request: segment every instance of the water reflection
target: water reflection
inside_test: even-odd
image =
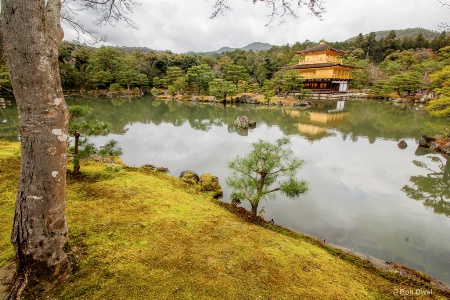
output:
[[[344,112],[345,105],[345,101],[312,101],[312,109],[304,110],[289,108],[284,108],[284,112],[297,122],[298,133],[312,141],[319,140],[326,137],[335,135],[330,129],[340,124],[347,123],[346,117],[348,116],[348,112]]]
[[[450,218],[450,164],[448,158],[437,154],[429,154],[429,151],[419,145],[416,151],[416,155],[426,155],[427,161],[414,160],[413,164],[423,170],[426,173],[422,175],[411,176],[410,181],[412,185],[405,185],[402,189],[407,195],[410,198],[415,200],[422,201],[425,206],[433,208],[434,212],[438,214],[443,214]]]
[[[415,151],[416,139],[421,131],[433,136],[448,124],[446,120],[432,118],[422,110],[400,108],[384,102],[370,101],[315,101],[309,110],[297,110],[287,107],[271,107],[244,105],[217,105],[154,100],[147,98],[129,100],[68,99],[68,104],[86,104],[91,106],[98,120],[112,123],[112,135],[92,138],[94,144],[101,145],[114,138],[123,149],[122,159],[126,164],[136,166],[151,164],[169,168],[171,175],[178,176],[182,170],[192,169],[200,174],[210,172],[219,177],[224,189],[224,201],[229,201],[230,193],[224,183],[225,178],[230,175],[226,167],[228,161],[249,151],[251,144],[259,139],[273,141],[286,135],[290,137],[294,155],[307,162],[298,175],[309,182],[310,191],[304,196],[295,201],[278,195],[274,201],[264,203],[267,220],[274,219],[276,223],[387,261],[395,261],[423,271],[441,280],[449,282],[450,258],[449,218],[443,202],[448,201],[448,169],[446,161],[432,161],[428,155],[418,156]],[[255,129],[239,133],[233,126],[236,116],[246,116],[257,124]],[[402,151],[397,144],[403,138],[409,146]],[[435,194],[442,198],[425,198]]]

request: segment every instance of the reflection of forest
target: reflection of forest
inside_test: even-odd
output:
[[[403,110],[384,102],[363,100],[341,101],[320,100],[313,102],[313,107],[306,110],[296,110],[285,107],[269,107],[249,105],[223,105],[191,103],[155,100],[149,97],[127,99],[117,98],[113,99],[99,98],[78,98],[66,97],[68,105],[89,105],[93,110],[95,116],[99,121],[110,122],[112,133],[121,134],[126,133],[126,125],[139,122],[156,124],[167,123],[179,126],[187,122],[193,128],[198,130],[207,131],[213,126],[226,126],[231,133],[236,131],[233,124],[237,116],[246,115],[251,121],[256,121],[257,125],[278,126],[282,132],[288,135],[301,135],[311,140],[319,140],[327,136],[333,135],[337,132],[342,133],[344,139],[350,138],[354,140],[360,137],[368,137],[372,143],[378,138],[397,140],[404,138],[416,138],[420,132],[425,132],[430,135],[436,134],[446,125],[444,120],[432,118],[425,112],[407,109]],[[17,113],[15,108],[8,108],[9,118],[17,121]],[[17,140],[17,131],[8,135]],[[0,123],[0,130],[6,131],[6,126]]]
[[[306,110],[297,110],[289,108],[267,107],[248,105],[222,105],[163,101],[145,98],[121,99],[89,98],[67,98],[68,105],[87,105],[91,107],[97,120],[111,123],[111,133],[125,134],[127,125],[139,122],[156,124],[167,123],[179,126],[187,122],[193,129],[207,131],[213,126],[226,126],[229,132],[245,135],[249,132],[237,132],[233,124],[237,116],[245,115],[251,120],[256,121],[258,125],[277,126],[287,135],[301,135],[312,141],[334,135],[338,132],[342,133],[344,139],[350,138],[354,140],[360,137],[368,137],[369,141],[374,142],[377,138],[398,140],[404,138],[416,138],[420,132],[426,132],[430,135],[438,133],[445,125],[445,120],[431,118],[425,112],[408,109],[400,109],[384,102],[368,101],[348,101],[344,103],[337,101],[324,101],[313,102],[313,107]],[[406,185],[402,190],[412,199],[423,201],[424,205],[431,207],[438,213],[450,216],[450,191],[449,187],[450,171],[450,163],[443,156],[427,155],[429,162],[413,161],[415,165],[427,171],[427,175],[412,176],[410,179],[411,185]],[[18,126],[17,109],[13,106],[1,108],[0,123],[0,139],[13,141],[17,141],[19,133]],[[425,148],[419,147],[415,154],[422,155],[427,154]]]
[[[410,179],[411,185],[405,185],[402,189],[407,195],[409,198],[423,202],[425,206],[432,207],[435,213],[445,215],[450,217],[450,164],[448,158],[437,154],[430,154],[429,150],[420,146],[419,145],[415,155],[422,156],[426,155],[428,161],[426,162],[415,160],[414,159],[413,164],[425,170],[427,174],[425,175],[412,176]]]
[[[108,122],[112,124],[112,133],[124,134],[126,125],[138,122],[158,125],[162,123],[168,123],[179,126],[187,122],[191,127],[198,130],[207,131],[213,126],[226,126],[230,131],[235,132],[233,124],[237,116],[245,115],[251,120],[261,124],[266,124],[270,126],[278,125],[282,131],[289,133],[294,132],[295,123],[291,122],[289,117],[280,109],[263,107],[251,105],[242,105],[236,106],[232,105],[212,104],[155,100],[143,97],[145,98],[135,98],[131,102],[125,101],[112,103],[108,100],[82,99],[70,99],[67,104],[85,104],[91,106],[99,120]]]
[[[421,132],[425,132],[431,136],[439,133],[447,125],[445,120],[430,117],[426,111],[422,109],[408,108],[400,108],[391,104],[390,102],[378,101],[350,101],[346,106],[346,110],[349,114],[346,118],[347,122],[336,126],[336,129],[343,134],[344,139],[350,138],[352,140],[356,140],[360,137],[367,137],[372,144],[378,138],[393,140],[397,140],[411,138],[416,139]]]

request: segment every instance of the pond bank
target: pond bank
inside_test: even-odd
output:
[[[144,168],[131,168],[120,164],[114,167],[91,161],[82,166],[83,174],[79,177],[68,176],[67,199],[67,217],[70,233],[70,243],[78,259],[76,271],[67,283],[57,288],[49,297],[61,299],[149,299],[159,294],[160,298],[182,299],[189,298],[216,299],[258,298],[291,299],[301,297],[311,299],[337,298],[342,299],[394,299],[403,298],[399,291],[432,291],[435,299],[446,299],[450,294],[437,289],[429,283],[426,276],[415,279],[401,276],[399,271],[382,271],[365,261],[329,246],[315,239],[260,220],[248,222],[242,209],[216,201],[194,187],[164,173]],[[0,213],[0,267],[7,266],[13,257],[13,252],[9,238],[19,166],[18,145],[0,142]]]

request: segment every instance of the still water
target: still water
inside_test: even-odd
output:
[[[261,139],[272,141],[284,136],[289,136],[294,154],[306,162],[297,176],[307,181],[310,188],[308,193],[295,200],[278,195],[260,204],[259,209],[264,208],[265,218],[287,227],[348,248],[353,251],[399,263],[426,273],[450,284],[450,164],[445,157],[418,147],[416,140],[421,131],[433,136],[448,125],[448,120],[430,118],[425,111],[416,106],[394,106],[389,103],[369,100],[334,101],[316,101],[309,110],[296,110],[284,107],[230,106],[163,101],[146,98],[129,100],[67,99],[68,104],[86,104],[92,107],[98,120],[111,122],[112,133],[107,136],[92,137],[91,141],[100,146],[110,139],[116,139],[123,151],[122,159],[127,165],[138,166],[150,164],[169,168],[171,175],[178,176],[181,171],[190,169],[200,174],[208,172],[218,176],[224,190],[224,201],[229,201],[230,192],[224,181],[230,173],[226,163],[238,155],[244,155],[250,151],[251,144]],[[6,127],[17,119],[13,108],[7,108],[0,117],[10,120],[0,125],[0,138],[14,138],[12,126]],[[258,123],[255,129],[237,131],[232,123],[241,114]],[[402,150],[396,145],[402,138],[409,146]]]

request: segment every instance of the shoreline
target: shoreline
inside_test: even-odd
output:
[[[287,227],[272,223],[260,217],[253,218],[246,209],[233,204],[220,201],[219,205],[225,207],[225,208],[238,216],[244,216],[247,222],[253,223],[273,231],[290,236],[297,236],[300,238],[305,238],[313,242],[318,246],[324,249],[329,250],[339,258],[344,259],[361,267],[365,267],[370,269],[371,266],[382,272],[392,280],[391,274],[394,273],[399,274],[407,279],[423,283],[429,284],[439,290],[445,291],[450,298],[450,284],[436,279],[429,275],[414,269],[408,268],[400,264],[393,262],[388,262],[376,257],[349,249],[349,248],[332,243],[323,241],[313,236],[291,229]],[[358,258],[356,261],[351,257]],[[350,256],[342,255],[344,253]],[[363,262],[367,262],[369,265],[367,265]]]
[[[379,259],[362,254],[352,252],[345,248],[331,243],[325,243],[313,237],[291,229],[268,222],[260,218],[253,220],[248,219],[248,213],[244,208],[220,201],[209,199],[214,203],[233,213],[237,219],[243,219],[248,223],[255,224],[263,228],[268,229],[275,233],[292,238],[300,242],[305,241],[315,247],[323,249],[338,260],[343,260],[349,262],[354,266],[358,268],[364,269],[389,281],[398,284],[397,289],[402,290],[404,286],[406,292],[411,285],[415,287],[419,290],[427,291],[436,289],[437,293],[450,297],[450,285],[433,279],[430,277],[419,272],[402,267],[399,265],[388,264]],[[123,172],[127,174],[127,172],[135,172],[151,174],[161,174],[154,176],[161,177],[164,182],[181,182],[177,177],[157,172],[156,169],[150,172],[144,168],[136,168],[123,165]],[[11,262],[6,261],[1,271],[7,269],[11,270]],[[187,192],[194,196],[196,193],[194,188],[190,187]],[[103,165],[105,163],[88,161],[87,164]],[[179,185],[177,193],[187,189]],[[4,278],[0,278],[1,283],[4,287],[5,282]],[[89,172],[89,166],[83,167],[84,171]],[[15,143],[12,148],[16,148],[19,143]],[[10,277],[12,272],[6,272]],[[78,179],[80,183],[85,179]],[[80,198],[77,195],[75,199]],[[128,174],[132,177],[132,173]],[[245,240],[240,241],[245,243]],[[69,218],[73,216],[68,215]]]

